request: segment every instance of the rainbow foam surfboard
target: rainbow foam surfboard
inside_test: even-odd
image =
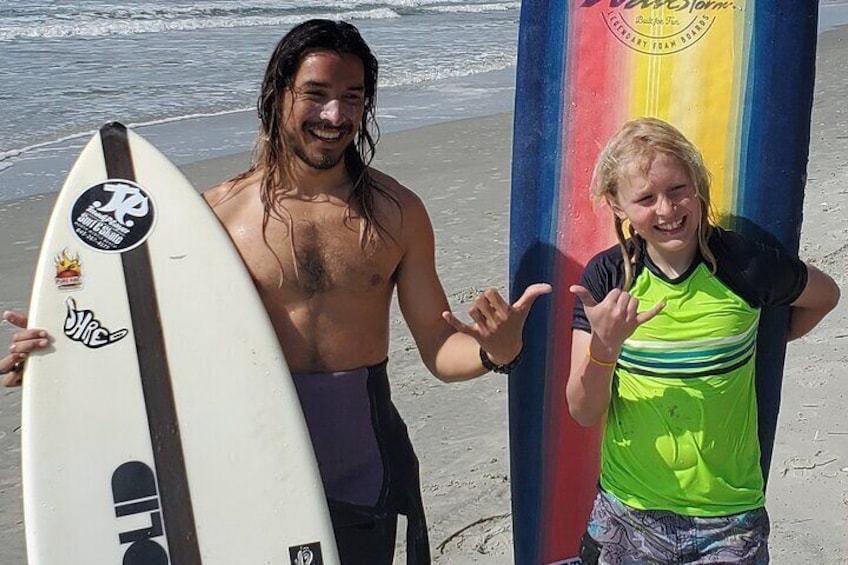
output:
[[[595,157],[613,132],[628,119],[653,115],[674,124],[701,149],[713,176],[712,197],[719,223],[797,253],[800,233],[812,103],[818,4],[816,0],[558,0],[523,1],[521,10],[512,178],[510,269],[513,295],[533,282],[550,281],[556,292],[533,309],[525,332],[525,361],[510,378],[510,422],[514,541],[516,565],[574,563],[596,489],[600,429],[581,429],[569,416],[564,393],[569,368],[573,298],[567,287],[577,282],[588,259],[615,242],[609,210],[594,210],[587,193]],[[778,413],[788,310],[763,312],[757,382],[763,467],[767,477]]]

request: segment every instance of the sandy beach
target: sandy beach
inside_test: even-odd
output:
[[[789,345],[781,413],[768,492],[768,506],[772,520],[771,555],[775,564],[848,564],[848,420],[844,417],[848,396],[848,298],[848,122],[848,72],[848,26],[820,35],[801,257],[832,275],[843,290],[843,302],[812,334]],[[393,313],[389,368],[395,402],[406,420],[420,460],[424,496],[435,563],[455,565],[478,563],[497,565],[512,563],[506,379],[495,374],[470,383],[444,385],[427,373],[396,307]],[[427,204],[436,233],[438,269],[454,310],[460,313],[479,290],[492,286],[507,292],[510,167],[512,115],[501,114],[452,122],[385,135],[379,145],[376,165],[416,191]],[[25,310],[41,237],[54,197],[45,195],[0,204],[0,309]],[[0,564],[26,564],[20,474],[20,389],[1,389],[0,394]],[[186,165],[183,169],[197,187],[207,187],[245,168],[247,154]],[[0,329],[0,346],[5,348],[12,330],[5,322]]]

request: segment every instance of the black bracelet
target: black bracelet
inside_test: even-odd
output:
[[[516,367],[519,363],[521,359],[523,351],[523,347],[512,361],[503,365],[497,365],[492,362],[481,345],[479,351],[482,364],[487,370],[502,374],[510,374]]]

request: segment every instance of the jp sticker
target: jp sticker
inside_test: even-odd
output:
[[[323,561],[321,549],[319,541],[307,544],[289,547],[290,557],[292,565],[323,565]]]
[[[54,282],[59,290],[74,290],[79,289],[82,285],[82,268],[80,259],[78,253],[71,255],[66,248],[54,258],[55,272]]]
[[[151,197],[136,183],[126,180],[109,180],[89,188],[79,196],[72,207],[70,219],[73,230],[82,242],[97,251],[118,253],[130,250],[143,243],[151,232],[155,218],[155,209]]]
[[[89,310],[78,310],[74,299],[69,297],[66,301],[67,314],[64,326],[64,334],[73,341],[79,342],[89,348],[95,349],[115,343],[125,337],[128,333],[128,329],[121,329],[113,332],[103,326],[101,322],[97,320],[93,311]]]

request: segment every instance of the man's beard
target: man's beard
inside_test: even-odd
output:
[[[308,155],[304,145],[296,137],[286,130],[283,130],[284,144],[296,157],[309,167],[318,170],[328,170],[334,168],[344,157],[346,153],[354,143],[353,139],[342,151],[337,154],[334,153],[330,154],[320,153],[316,156],[312,156]],[[303,126],[303,131],[306,136],[313,135],[310,131],[313,127],[320,126],[320,122],[316,123],[308,123]],[[331,128],[340,130],[341,136],[349,135],[350,127],[343,127],[341,128]]]

